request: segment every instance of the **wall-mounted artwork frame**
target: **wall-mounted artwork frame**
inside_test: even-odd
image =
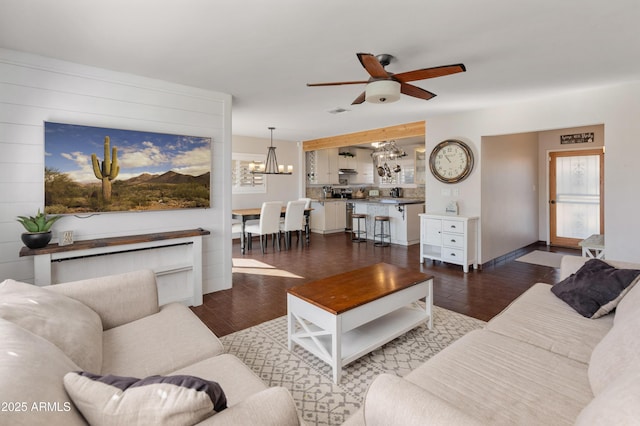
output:
[[[212,139],[208,137],[189,136],[49,122],[45,122],[45,212],[49,214],[76,214],[102,212],[143,211],[206,208],[210,207],[211,151]]]

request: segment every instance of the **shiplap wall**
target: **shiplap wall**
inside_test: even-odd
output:
[[[230,230],[231,194],[230,190],[231,140],[231,95],[224,94],[52,59],[0,48],[0,282],[7,277],[33,283],[33,258],[20,256],[22,226],[15,220],[18,215],[33,214],[44,207],[44,122],[48,121],[113,128],[212,137],[212,191],[211,208],[152,212],[99,214],[84,218],[66,216],[54,225],[54,239],[56,230],[74,230],[75,240],[196,228],[201,227],[212,232],[203,241],[203,292],[207,293],[231,287],[231,243]]]

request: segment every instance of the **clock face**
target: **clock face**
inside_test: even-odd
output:
[[[455,140],[446,140],[437,145],[432,152],[430,158],[430,168],[433,175],[439,180],[446,183],[453,183],[458,182],[466,178],[469,174],[473,166],[473,156],[471,150],[465,143]]]

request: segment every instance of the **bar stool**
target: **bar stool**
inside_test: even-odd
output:
[[[366,222],[367,216],[366,214],[360,214],[354,213],[352,215],[352,219],[357,219],[357,230],[352,228],[352,236],[351,241],[359,243],[367,241]],[[364,230],[361,230],[361,219],[364,219]]]
[[[374,221],[374,246],[381,247],[385,247],[390,245],[390,216],[375,216]],[[380,231],[376,233],[377,224],[380,223]],[[384,223],[387,223],[387,233],[385,233],[384,228]],[[387,241],[384,240],[387,239]]]

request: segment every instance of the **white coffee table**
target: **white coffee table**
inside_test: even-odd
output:
[[[296,343],[330,365],[333,371],[333,381],[337,384],[340,380],[342,367],[425,322],[432,328],[432,296],[433,276],[383,263],[344,273],[292,288],[287,291],[288,321],[288,346],[291,351]],[[422,307],[416,303],[425,298],[426,306]]]

